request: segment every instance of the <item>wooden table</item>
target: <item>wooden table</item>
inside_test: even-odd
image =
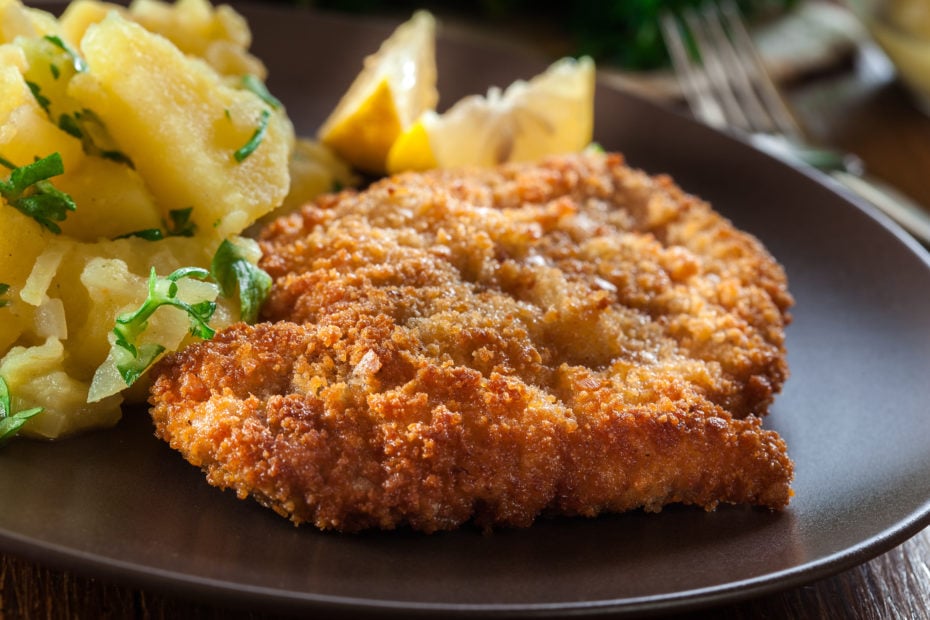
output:
[[[868,64],[846,69],[794,86],[788,95],[799,118],[816,140],[857,153],[873,173],[930,207],[930,119],[915,110],[904,91],[886,74]],[[896,548],[867,563],[827,579],[809,585],[733,605],[680,616],[684,618],[930,618],[930,528]],[[30,618],[270,618],[262,613],[237,611],[116,584],[39,565],[14,557],[0,555],[0,619]]]

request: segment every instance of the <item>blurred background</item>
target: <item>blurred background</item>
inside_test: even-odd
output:
[[[930,0],[736,0],[766,65],[804,133],[805,138],[816,145],[855,154],[870,173],[908,195],[929,211],[930,199],[930,115]],[[660,33],[659,16],[663,11],[680,12],[705,4],[705,0],[488,0],[464,3],[445,0],[277,0],[322,10],[405,19],[417,8],[427,8],[438,16],[444,27],[478,31],[502,40],[533,47],[553,59],[565,55],[591,55],[597,62],[603,81],[689,113]]]
[[[555,0],[483,0],[468,3],[440,0],[300,0],[308,6],[351,13],[367,13],[406,14],[418,8],[426,8],[441,16],[482,22],[496,28],[534,36],[571,55],[589,55],[599,62],[636,70],[651,70],[667,65],[668,61],[658,25],[659,14],[663,9],[679,10],[687,6],[697,6],[701,0],[577,0],[570,2]],[[798,0],[738,0],[743,13],[756,19],[773,16],[796,4]]]

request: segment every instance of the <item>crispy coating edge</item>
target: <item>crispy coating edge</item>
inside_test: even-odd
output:
[[[736,419],[713,403],[665,401],[617,412],[610,390],[583,373],[569,378],[579,384],[575,411],[569,410],[541,391],[503,376],[484,377],[470,369],[407,359],[411,380],[383,392],[371,390],[375,376],[363,376],[381,363],[402,365],[391,357],[406,355],[394,338],[386,337],[378,348],[368,338],[347,347],[328,330],[282,322],[232,328],[163,362],[152,390],[157,434],[207,474],[210,484],[232,489],[242,498],[250,496],[296,523],[309,522],[320,528],[348,531],[405,526],[428,532],[455,528],[470,520],[480,525],[528,526],[541,513],[590,516],[639,508],[655,511],[673,501],[713,509],[718,503],[755,504],[779,510],[788,504],[793,467],[781,437],[762,428],[758,416]],[[304,373],[315,364],[338,366],[333,382],[308,385],[304,394],[293,387],[320,377]]]
[[[541,514],[595,515],[605,511],[656,510],[674,501],[712,509],[719,503],[748,503],[781,510],[789,502],[793,467],[782,439],[759,422],[786,377],[783,328],[792,302],[782,270],[754,238],[738,231],[701,201],[682,193],[667,177],[652,178],[624,167],[621,157],[553,159],[540,166],[469,172],[467,178],[446,172],[384,180],[360,197],[349,193],[324,199],[299,214],[274,223],[263,235],[267,269],[277,278],[266,316],[280,323],[235,327],[163,361],[156,370],[151,401],[157,434],[206,472],[210,483],[254,498],[295,522],[344,531],[409,526],[426,532],[454,528],[469,520],[481,525],[526,526]],[[689,261],[676,263],[678,248],[701,258],[703,270],[730,278],[738,293],[728,308],[741,322],[739,338],[752,337],[754,357],[724,378],[738,389],[700,386],[671,366],[672,375],[651,377],[647,397],[637,401],[608,378],[583,364],[543,364],[536,349],[498,343],[496,365],[465,364],[438,358],[417,332],[406,327],[395,306],[366,298],[376,289],[360,287],[360,297],[351,298],[338,260],[327,273],[335,292],[321,303],[326,283],[312,278],[314,253],[308,234],[325,229],[345,205],[362,211],[403,192],[435,201],[437,189],[456,200],[509,209],[517,202],[541,204],[535,224],[564,221],[554,194],[589,200],[592,194],[630,205],[631,230],[647,240],[636,246],[663,260],[666,271],[692,271]],[[414,264],[407,278],[428,278],[430,271]],[[461,334],[451,344],[476,350]],[[544,382],[529,379],[536,370],[547,373]],[[692,336],[685,315],[681,329]]]

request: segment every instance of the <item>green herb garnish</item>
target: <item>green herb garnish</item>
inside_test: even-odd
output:
[[[239,164],[243,161],[256,150],[265,136],[271,116],[271,112],[267,109],[263,109],[260,116],[259,125],[247,143],[234,152],[234,158]]]
[[[276,110],[282,108],[282,103],[270,93],[264,83],[256,76],[250,74],[242,76],[240,82],[242,87],[256,95],[273,109]]]
[[[192,213],[193,207],[182,208],[169,211],[170,225],[166,222],[164,222],[168,236],[193,237],[196,232],[196,224],[190,219]]]
[[[240,319],[248,323],[254,323],[262,304],[269,294],[272,282],[271,277],[264,271],[249,261],[239,247],[225,239],[218,248],[211,262],[210,273],[219,286],[222,295],[229,298],[238,293],[240,304]]]
[[[50,63],[49,67],[52,75],[55,80],[58,80],[60,76],[60,71],[59,67],[55,64],[54,63]]]
[[[210,270],[192,267],[178,269],[166,277],[159,277],[153,267],[150,273],[147,298],[137,310],[122,314],[117,317],[114,329],[115,338],[113,350],[115,366],[126,385],[132,385],[166,349],[158,343],[139,343],[139,339],[148,326],[148,320],[159,307],[167,305],[186,311],[191,324],[190,333],[203,339],[211,339],[216,331],[208,324],[216,309],[216,303],[211,300],[189,305],[178,298],[178,280],[187,277],[202,279],[210,277],[217,283],[223,296],[230,298],[238,293],[240,304],[240,319],[250,323],[255,321],[262,304],[269,294],[272,282],[269,275],[248,261],[243,250],[228,240],[223,240],[213,258]]]
[[[83,137],[83,132],[74,117],[69,114],[62,114],[59,118],[58,127],[70,135],[81,140]]]
[[[10,288],[10,285],[5,283],[0,283],[0,308],[5,307],[9,305],[10,301],[9,299],[5,299],[4,297],[8,292]]]
[[[13,207],[33,219],[52,232],[59,234],[62,229],[54,222],[60,222],[66,219],[68,211],[73,211],[77,208],[72,197],[56,188],[46,179],[63,174],[64,168],[60,154],[56,152],[25,166],[17,167],[0,156],[0,165],[12,170],[8,181],[0,181],[0,195]]]
[[[150,241],[158,241],[170,236],[189,237],[193,237],[196,232],[196,223],[190,219],[193,208],[189,207],[182,209],[177,209],[169,211],[170,224],[166,220],[162,220],[165,230],[163,231],[157,228],[145,229],[118,236],[116,239],[132,237],[138,237]]]
[[[37,83],[27,80],[26,83],[37,102],[43,109],[46,113],[49,113],[51,101],[41,93],[41,88]]]
[[[120,151],[116,150],[109,150],[101,149],[97,154],[101,157],[118,163],[122,163],[126,165],[130,168],[134,169],[134,164],[129,157]]]
[[[207,324],[216,309],[216,302],[206,301],[195,304],[189,304],[177,298],[178,290],[177,280],[187,277],[202,279],[211,275],[206,269],[188,267],[176,270],[166,277],[158,277],[153,266],[150,274],[147,298],[137,310],[119,315],[114,328],[115,339],[116,365],[118,371],[127,385],[132,385],[165,349],[162,345],[151,343],[138,344],[138,339],[148,326],[148,320],[156,310],[162,306],[172,306],[187,312],[191,324],[190,333],[204,339],[211,339],[216,331]]]
[[[113,239],[122,239],[134,237],[141,238],[148,241],[159,241],[165,238],[165,235],[161,229],[157,228],[152,228],[150,229],[144,229],[117,236]]]
[[[13,413],[12,408],[11,397],[7,383],[1,376],[0,378],[0,444],[4,443],[16,435],[20,429],[29,419],[43,411],[43,408],[37,407]]]
[[[79,73],[86,71],[88,67],[85,60],[63,40],[59,37],[54,35],[47,35],[43,38],[48,41],[66,53],[71,58],[74,70]]]
[[[252,154],[258,147],[266,134],[271,116],[271,110],[263,109],[260,116],[258,126],[246,144],[241,147],[234,152],[234,158],[239,164]],[[257,96],[273,110],[279,110],[283,104],[269,92],[263,82],[255,75],[247,74],[240,77],[240,85]],[[224,112],[227,118],[230,119],[230,113],[227,108]]]
[[[109,159],[118,163],[122,163],[134,169],[134,164],[130,158],[119,150],[101,147],[98,143],[111,141],[103,122],[93,111],[86,109],[75,111],[71,114],[62,114],[58,120],[58,127],[70,135],[81,140],[83,149],[86,154]]]

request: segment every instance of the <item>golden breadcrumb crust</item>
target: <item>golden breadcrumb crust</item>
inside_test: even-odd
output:
[[[788,504],[793,467],[781,438],[759,421],[787,376],[783,336],[791,301],[783,270],[754,237],[739,231],[704,202],[680,191],[668,177],[652,177],[627,167],[619,155],[587,154],[486,169],[402,175],[379,181],[365,191],[328,196],[271,225],[262,233],[263,265],[275,280],[262,325],[238,325],[166,359],[155,370],[151,401],[157,434],[206,472],[210,483],[257,499],[295,522],[348,531],[406,525],[425,532],[454,528],[470,520],[480,525],[528,526],[540,514],[589,515],[683,502],[711,509],[721,502],[754,504],[779,510]]]

